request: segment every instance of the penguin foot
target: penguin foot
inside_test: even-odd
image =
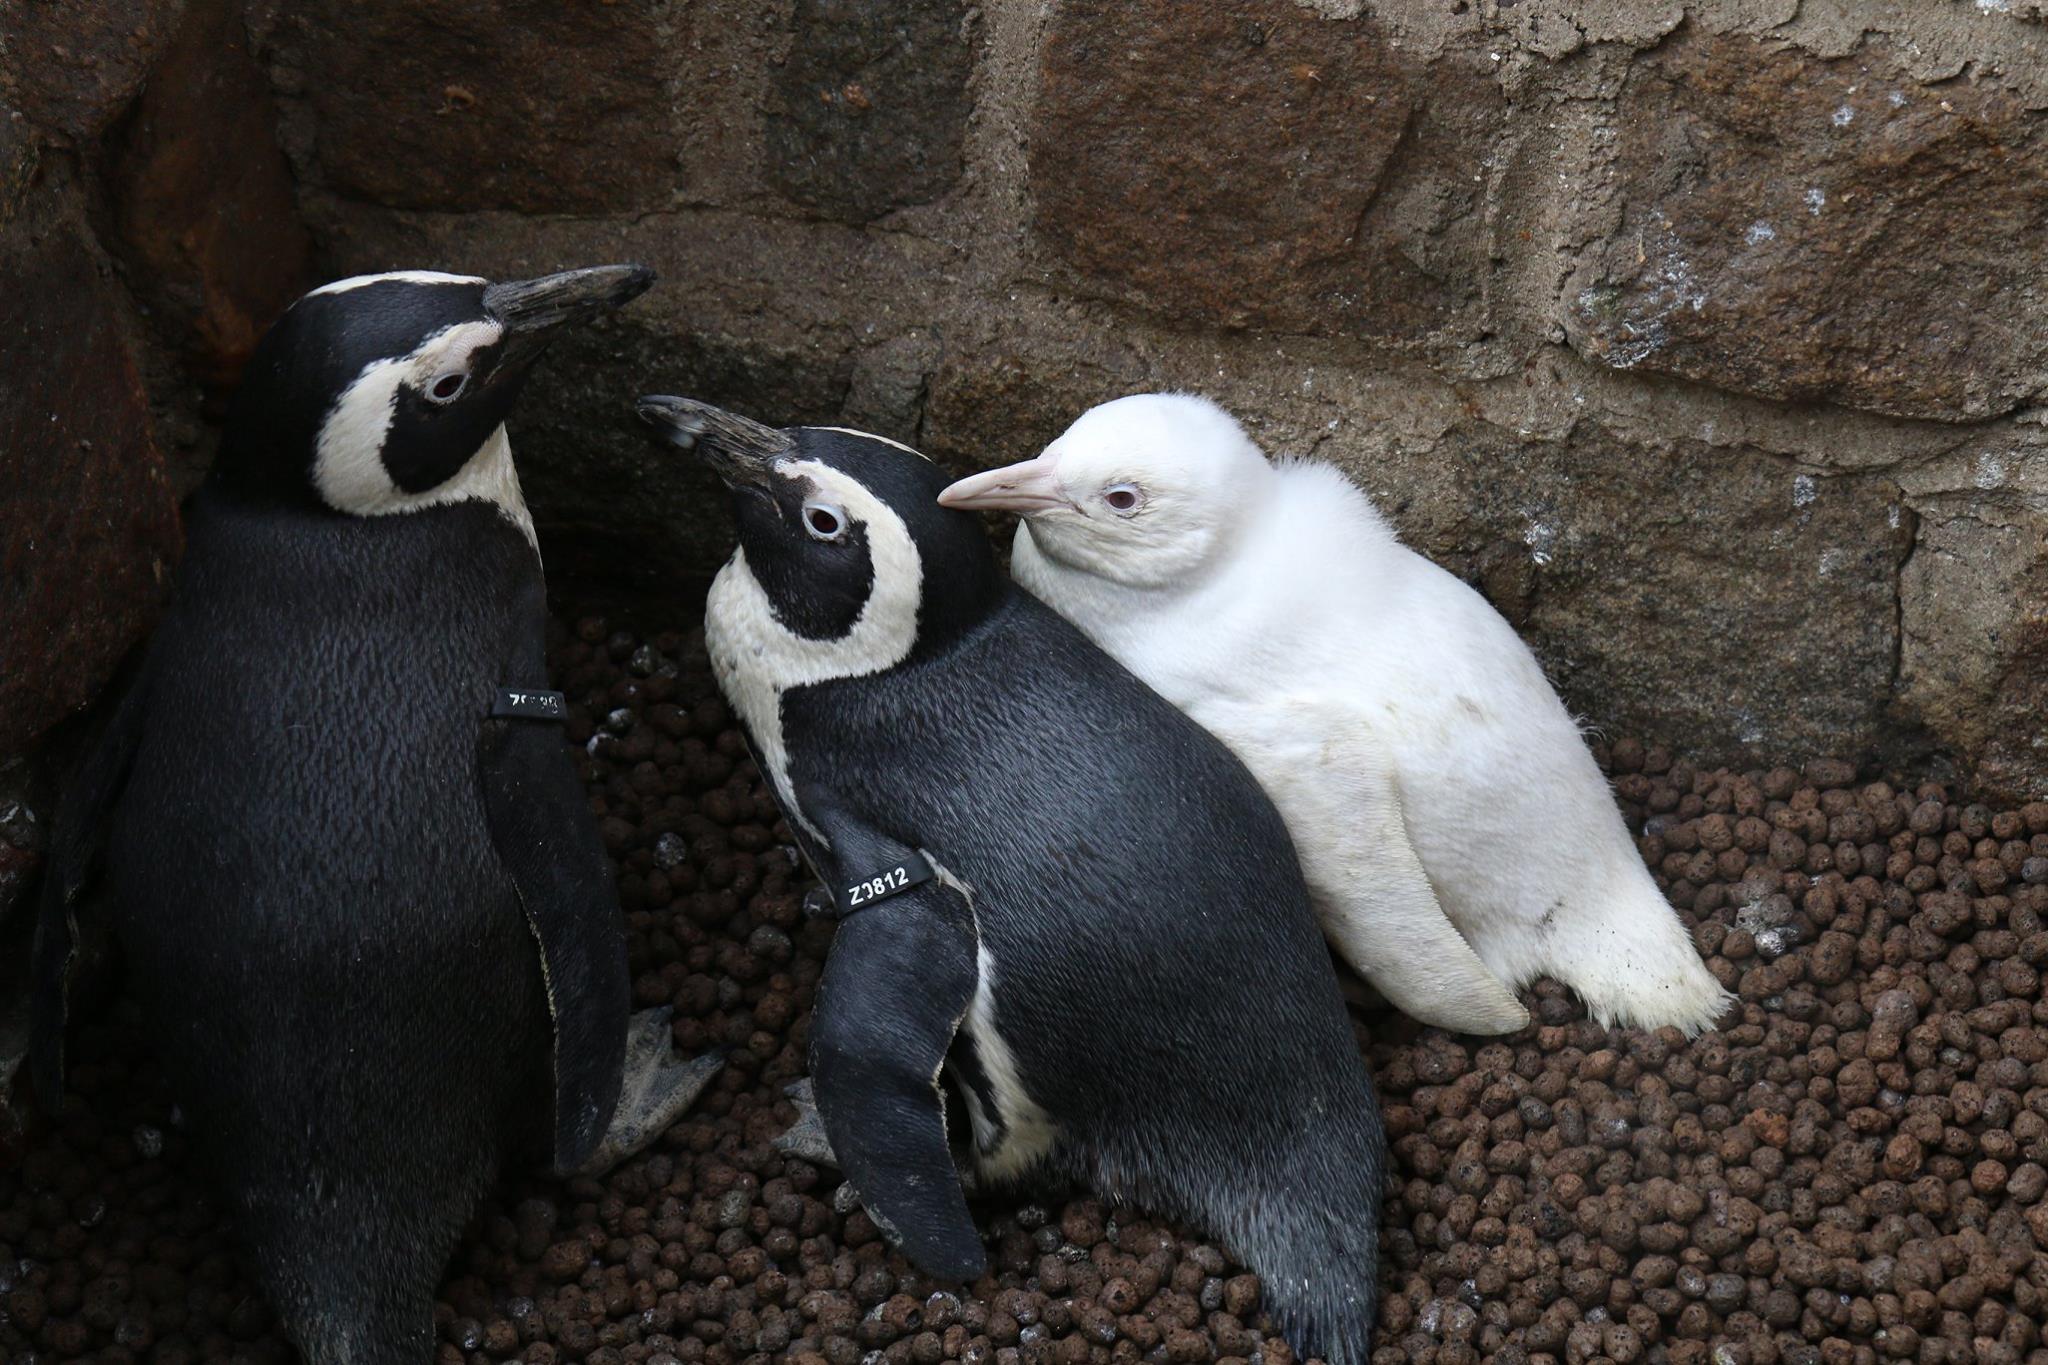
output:
[[[629,1021],[623,1080],[617,1109],[601,1143],[577,1173],[588,1176],[600,1176],[621,1161],[645,1148],[685,1112],[726,1063],[724,1051],[713,1052],[684,1063],[675,1063],[670,1041],[671,1009],[665,1007],[637,1012]]]
[[[784,1093],[794,1104],[798,1111],[798,1118],[788,1129],[774,1139],[772,1145],[779,1151],[822,1166],[840,1170],[840,1163],[832,1150],[815,1099],[811,1080],[807,1076],[785,1087]]]

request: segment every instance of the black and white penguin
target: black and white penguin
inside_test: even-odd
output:
[[[1268,1309],[1299,1351],[1357,1365],[1369,1359],[1385,1142],[1376,1102],[1285,829],[1270,802],[1227,750],[1064,621],[1001,576],[977,519],[936,505],[946,476],[916,452],[878,437],[828,427],[779,431],[682,398],[646,397],[639,412],[668,441],[695,448],[731,487],[740,541],[707,601],[706,636],[714,667],[786,816],[842,916],[818,996],[811,1040],[812,1083],[831,1149],[878,1226],[927,1274],[969,1280],[986,1266],[948,1142],[944,1071],[968,1119],[971,1170],[991,1183],[1050,1173],[1214,1231],[1263,1277]]]
[[[36,944],[35,1066],[39,1091],[53,1106],[63,1085],[66,1012],[82,939],[110,936],[220,1192],[288,1332],[314,1365],[419,1365],[431,1358],[433,1293],[456,1240],[503,1164],[539,1160],[565,1171],[620,1155],[691,1101],[716,1063],[670,1067],[665,1018],[631,1016],[624,932],[606,857],[559,728],[561,697],[545,689],[543,575],[503,426],[528,370],[558,327],[616,308],[653,282],[647,269],[616,265],[507,284],[425,271],[352,278],[312,291],[260,343],[231,407],[217,463],[187,511],[188,543],[170,604],[131,686],[65,797],[54,831]]]

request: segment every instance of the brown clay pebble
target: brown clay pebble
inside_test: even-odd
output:
[[[1598,1028],[1555,982],[1529,990],[1532,1026],[1499,1040],[1451,1037],[1385,1012],[1360,1015],[1391,1146],[1376,1365],[1890,1365],[1894,1362],[2048,1365],[2048,1008],[2048,803],[2001,811],[1959,802],[1952,790],[1825,760],[1753,772],[1703,771],[1655,746],[1622,739],[1607,751],[1639,849],[1739,1004],[1705,1037]],[[620,875],[637,1005],[672,1007],[679,1047],[729,1049],[726,1073],[652,1149],[595,1181],[513,1172],[481,1209],[441,1288],[436,1359],[449,1365],[725,1365],[774,1359],[816,1365],[1295,1361],[1261,1312],[1260,1282],[1212,1239],[1080,1192],[1029,1191],[979,1202],[993,1270],[975,1286],[934,1284],[893,1254],[835,1173],[777,1153],[771,1143],[794,1115],[783,1088],[803,1074],[810,1009],[833,930],[800,910],[810,885],[706,670],[701,642],[587,617],[554,630],[553,669],[584,724],[568,736]],[[0,1361],[292,1361],[199,1184],[191,1144],[129,1007],[120,1004],[77,1037],[74,1094],[0,1179]]]

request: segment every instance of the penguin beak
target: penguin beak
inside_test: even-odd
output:
[[[788,433],[694,400],[666,395],[645,395],[636,400],[636,413],[658,440],[696,454],[730,489],[768,489],[774,464],[794,448],[794,440]]]
[[[1025,514],[1073,506],[1055,472],[1053,459],[1046,454],[1034,459],[970,476],[951,484],[938,495],[940,505],[954,509],[991,511],[1011,511]]]
[[[655,271],[642,265],[614,265],[572,270],[528,280],[490,284],[483,293],[484,308],[503,326],[508,358],[532,359],[560,327],[584,322],[614,310],[645,292],[655,282]]]

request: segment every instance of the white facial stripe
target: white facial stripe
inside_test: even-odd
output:
[[[365,516],[411,513],[430,507],[472,500],[493,503],[538,552],[537,539],[530,513],[524,502],[505,426],[500,424],[453,477],[424,492],[409,493],[396,487],[374,456],[369,462],[349,461],[337,466],[347,473],[330,481],[325,460],[316,468],[316,481],[325,502],[352,515]]]
[[[930,457],[911,447],[895,440],[872,433],[838,426],[821,426],[802,429],[824,431],[854,436],[877,441],[930,462]]]
[[[523,501],[504,426],[499,426],[451,479],[416,494],[397,487],[381,457],[402,385],[423,389],[435,376],[464,367],[475,349],[494,343],[503,332],[498,322],[481,320],[451,326],[431,335],[409,356],[371,362],[342,395],[324,421],[316,445],[313,481],[323,501],[340,512],[361,516],[396,514],[472,499],[491,502],[522,531],[530,543],[536,543],[531,517]]]
[[[914,646],[922,584],[921,557],[904,521],[861,483],[816,461],[784,461],[776,466],[778,474],[808,477],[819,497],[838,503],[852,520],[864,524],[873,571],[870,596],[846,635],[828,640],[809,639],[791,632],[775,615],[772,602],[747,563],[744,550],[737,551],[715,578],[706,605],[706,642],[716,676],[756,744],[760,761],[783,803],[816,839],[824,838],[799,812],[789,780],[780,714],[780,694],[793,687],[880,672],[902,661]]]
[[[483,278],[430,271],[398,271],[352,277],[332,282],[307,292],[306,298],[343,293],[369,285],[387,281],[418,284],[488,284]]]

